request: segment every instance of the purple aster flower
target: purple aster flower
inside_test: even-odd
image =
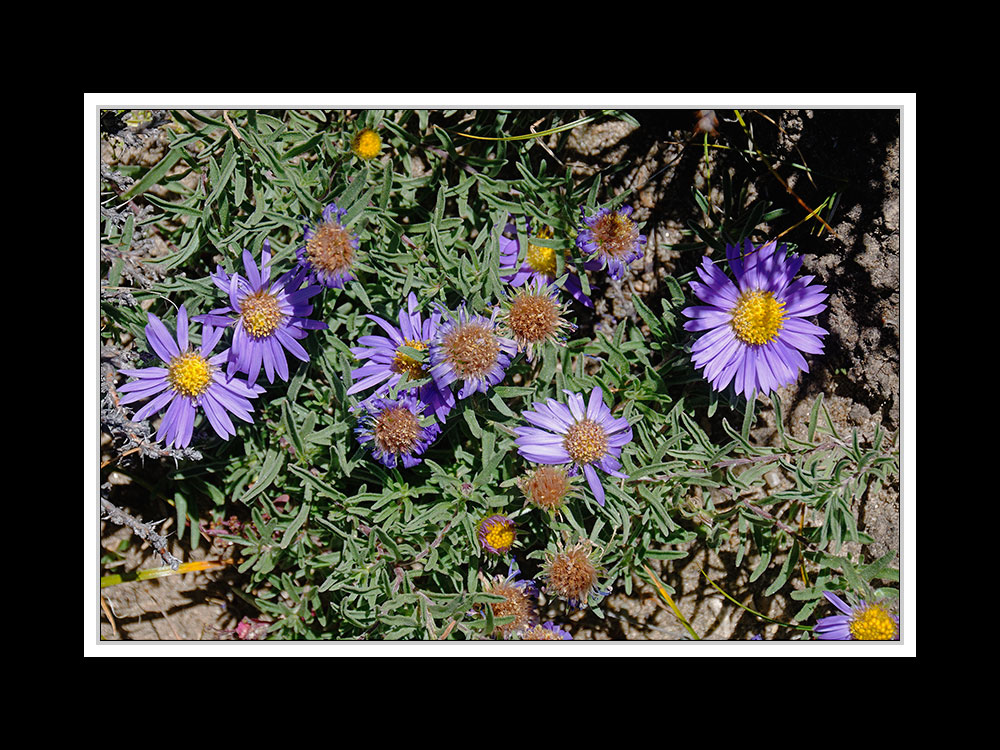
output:
[[[325,322],[307,319],[314,309],[307,301],[322,289],[315,285],[300,288],[306,277],[305,270],[292,270],[271,281],[270,243],[264,240],[260,271],[248,250],[244,250],[242,257],[247,279],[235,273],[231,276],[220,266],[212,277],[213,282],[229,296],[230,305],[195,317],[197,321],[212,325],[235,326],[228,368],[230,377],[236,372],[247,373],[250,385],[255,383],[262,366],[269,382],[273,384],[275,375],[287,381],[289,374],[285,350],[303,362],[309,362],[308,354],[298,341],[306,336],[308,331],[327,328]]]
[[[517,353],[517,346],[515,342],[498,334],[496,330],[496,319],[500,311],[496,308],[490,318],[466,312],[464,303],[457,313],[446,313],[429,350],[431,375],[441,389],[446,389],[457,380],[464,381],[457,397],[464,399],[476,392],[485,393],[489,387],[501,382],[511,359]]]
[[[189,341],[188,314],[183,304],[178,310],[176,339],[156,316],[150,313],[145,331],[149,347],[167,366],[133,370],[120,370],[121,374],[134,378],[118,390],[126,395],[119,402],[123,404],[154,397],[134,415],[131,421],[140,422],[166,407],[166,412],[157,431],[156,440],[165,440],[168,447],[184,448],[190,444],[196,412],[201,408],[215,432],[224,440],[236,434],[228,412],[251,424],[253,407],[250,400],[263,392],[263,388],[249,386],[242,380],[225,378],[219,370],[228,355],[228,349],[212,356],[212,351],[222,336],[224,329],[205,326],[200,347],[194,348]]]
[[[602,388],[594,387],[586,404],[582,395],[567,391],[568,406],[550,398],[544,403],[534,402],[534,409],[523,412],[524,417],[532,426],[514,428],[519,453],[529,461],[540,464],[572,464],[569,474],[576,474],[581,468],[599,505],[604,506],[605,494],[602,482],[595,467],[614,477],[627,478],[620,470],[621,466],[619,459],[622,447],[632,440],[632,429],[626,419],[613,417],[609,408],[604,404]]]
[[[427,350],[437,331],[441,317],[441,313],[435,313],[425,321],[417,308],[417,296],[411,292],[408,297],[406,310],[400,310],[398,316],[399,324],[398,328],[379,316],[365,315],[377,324],[388,334],[388,338],[374,335],[363,336],[358,339],[359,346],[351,349],[353,355],[368,362],[351,372],[353,384],[347,391],[348,396],[379,385],[377,395],[385,395],[402,380],[404,374],[411,380],[420,380],[430,376],[424,364],[402,352],[401,348],[405,346],[418,351]],[[432,378],[428,383],[405,390],[408,394],[415,395],[433,411],[437,419],[442,423],[456,402],[450,388],[441,388]]]
[[[499,240],[500,248],[500,276],[512,286],[518,287],[530,280],[548,284],[556,280],[556,249],[533,244],[529,240],[524,259],[520,261],[520,244],[517,238],[510,239],[501,235]],[[583,291],[581,282],[574,268],[567,263],[562,271],[568,275],[562,284],[562,288],[583,305],[593,308],[594,304]],[[536,236],[541,239],[549,239],[554,235],[550,227],[543,227]],[[600,264],[585,264],[586,268],[601,268]],[[531,235],[530,220],[528,226],[529,238]],[[512,225],[508,225],[508,230],[513,230]]]
[[[347,281],[355,279],[353,267],[359,245],[359,238],[342,223],[347,210],[339,208],[335,203],[330,203],[323,209],[321,221],[314,227],[307,225],[304,230],[305,245],[297,249],[296,253],[302,267],[308,271],[311,280],[330,288],[343,288]]]
[[[730,383],[750,400],[755,393],[769,393],[796,380],[798,373],[810,369],[801,353],[823,353],[822,337],[828,332],[803,319],[817,314],[826,308],[824,286],[810,284],[814,275],[791,281],[803,263],[799,256],[786,254],[784,244],[779,250],[773,241],[757,248],[747,238],[741,258],[739,246],[727,245],[727,258],[735,276],[735,282],[706,257],[697,272],[704,283],[691,281],[692,289],[705,306],[691,306],[681,312],[691,319],[683,325],[687,331],[709,331],[692,345],[692,361],[717,391],[723,391]]]
[[[372,443],[371,449],[374,457],[388,468],[395,468],[400,461],[408,469],[420,463],[422,459],[418,458],[440,434],[441,426],[435,421],[425,424],[423,413],[425,405],[414,396],[401,394],[395,400],[375,396],[359,405],[361,413],[358,426],[355,430],[359,444]]]
[[[576,243],[581,250],[593,256],[590,262],[596,262],[596,268],[605,268],[612,279],[619,280],[623,278],[627,267],[634,261],[642,257],[643,247],[647,241],[646,236],[639,233],[638,225],[630,218],[633,211],[632,206],[624,206],[614,211],[604,207],[591,217],[585,216],[585,209],[581,207],[583,226],[579,228]]]
[[[513,520],[503,514],[494,514],[482,520],[479,525],[477,535],[478,540],[483,549],[497,555],[503,555],[510,551],[516,538],[516,528]]]
[[[880,602],[867,603],[861,600],[855,607],[849,605],[832,592],[824,591],[823,596],[843,614],[818,619],[813,631],[820,640],[899,640],[899,618]]]

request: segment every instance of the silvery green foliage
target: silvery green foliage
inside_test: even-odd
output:
[[[314,317],[327,323],[303,340],[309,363],[295,363],[289,381],[270,386],[258,400],[253,425],[239,424],[238,436],[226,443],[204,430],[194,445],[201,459],[181,460],[158,485],[162,495],[173,499],[190,545],[200,544],[199,525],[236,514],[242,525],[223,537],[244,575],[246,599],[270,622],[269,639],[453,639],[489,638],[496,624],[482,580],[508,571],[509,560],[485,554],[476,543],[477,522],[492,513],[506,513],[517,520],[518,537],[513,553],[523,575],[535,575],[546,551],[565,538],[589,538],[601,552],[604,589],[627,593],[650,562],[684,557],[685,544],[736,545],[736,566],[754,560],[751,581],[768,573],[768,595],[781,591],[804,604],[796,619],[804,623],[824,590],[845,587],[882,592],[898,578],[891,555],[865,566],[842,550],[847,542],[872,541],[857,529],[857,501],[898,475],[898,451],[890,435],[837,435],[821,398],[817,399],[803,440],[780,430],[776,445],[757,445],[750,437],[761,405],[715,393],[692,367],[680,312],[690,301],[691,270],[662,279],[655,299],[631,298],[636,314],[608,329],[578,304],[572,312],[578,328],[564,348],[545,347],[530,364],[518,356],[501,385],[458,402],[438,438],[414,469],[386,469],[355,441],[357,398],[346,393],[356,363],[349,348],[372,330],[371,313],[393,321],[411,291],[416,293],[425,312],[435,303],[489,313],[505,290],[499,274],[499,236],[512,217],[521,242],[527,240],[522,218],[553,227],[556,250],[572,249],[581,207],[616,206],[635,197],[606,191],[614,170],[581,180],[547,154],[536,140],[472,141],[457,132],[490,137],[527,133],[542,113],[364,111],[356,121],[340,111],[171,112],[170,147],[155,168],[117,168],[102,197],[117,209],[132,200],[140,220],[124,219],[121,211],[108,212],[102,235],[103,276],[109,291],[126,291],[137,305],[102,299],[102,335],[107,342],[141,341],[148,302],[150,311],[172,320],[180,303],[194,316],[224,303],[208,277],[220,263],[229,274],[239,270],[239,257],[248,248],[255,258],[267,238],[279,273],[293,265],[304,227],[334,200],[360,239],[357,281],[314,298]],[[516,480],[529,468],[515,450],[513,429],[533,402],[600,387],[633,428],[634,439],[621,454],[627,480],[606,481],[607,504],[600,508],[585,487],[559,517],[526,507]],[[716,227],[691,229],[688,249],[724,246],[781,216],[762,201],[746,201],[744,185],[726,185]],[[384,139],[381,157],[363,163],[349,152],[352,133],[364,125],[376,129]],[[159,233],[171,252],[152,257],[134,243]],[[545,112],[545,127],[569,124],[578,115]],[[124,460],[116,468],[140,477],[144,467]],[[565,131],[545,141],[558,155]],[[709,211],[706,197],[694,190],[694,204]],[[574,256],[586,292],[590,290],[581,260]],[[602,597],[592,597],[589,606],[602,615]],[[604,274],[590,274],[590,284],[606,284]]]

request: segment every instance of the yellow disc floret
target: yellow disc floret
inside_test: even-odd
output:
[[[604,429],[597,423],[589,419],[583,419],[573,424],[568,430],[563,440],[564,447],[572,460],[578,464],[590,463],[601,458],[607,453],[608,445],[607,435]]]
[[[373,130],[369,128],[364,128],[355,135],[352,141],[352,151],[360,158],[364,160],[369,160],[377,156],[381,152],[382,141],[380,136]]]
[[[398,350],[397,351],[389,368],[394,372],[399,373],[406,373],[409,378],[413,380],[417,380],[426,377],[428,373],[420,362]],[[404,339],[405,345],[410,348],[420,351],[427,350],[427,343],[418,340]]]
[[[853,640],[862,640],[866,641],[879,640],[893,640],[897,633],[897,626],[896,622],[884,606],[878,603],[865,604],[863,609],[855,610],[849,625],[849,629]]]
[[[212,366],[204,357],[194,351],[189,351],[172,358],[168,366],[167,380],[176,392],[188,397],[195,398],[205,392],[212,381]]]
[[[484,536],[487,547],[496,550],[501,553],[508,551],[512,546],[516,535],[515,524],[505,519],[503,520],[495,520],[487,525]]]
[[[765,344],[775,339],[779,331],[783,327],[785,302],[778,302],[770,291],[752,290],[741,294],[734,308],[730,324],[737,338],[745,344],[757,346]]]

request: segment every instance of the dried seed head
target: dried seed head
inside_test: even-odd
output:
[[[354,261],[356,237],[334,217],[319,224],[313,235],[306,243],[305,256],[311,266],[316,270],[333,275],[340,275],[349,272]]]
[[[530,504],[554,514],[560,511],[573,488],[571,480],[565,467],[560,465],[541,465],[532,474],[521,477],[518,481],[518,485]]]
[[[537,591],[531,581],[514,581],[508,577],[498,576],[484,586],[484,591],[490,594],[504,597],[503,601],[490,603],[494,618],[513,616],[515,620],[505,625],[498,625],[495,630],[499,636],[506,639],[536,625],[538,621],[537,608]]]
[[[590,595],[597,592],[597,585],[600,572],[594,561],[592,543],[588,540],[583,540],[567,548],[563,547],[553,553],[547,553],[542,575],[546,579],[546,593],[567,600],[572,605],[585,606]]]
[[[491,328],[476,320],[469,320],[458,324],[443,336],[441,347],[444,357],[459,378],[480,378],[490,373],[497,364],[501,350],[500,344],[495,333]]]
[[[396,454],[410,453],[417,444],[421,429],[417,415],[404,406],[394,406],[384,410],[375,417],[373,428],[373,437],[377,447],[385,453]]]

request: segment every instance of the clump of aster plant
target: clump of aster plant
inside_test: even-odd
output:
[[[633,210],[630,206],[624,206],[614,211],[608,208],[599,209],[594,215],[587,217],[585,209],[581,207],[582,219],[583,223],[578,232],[577,239],[577,246],[602,268],[606,269],[609,276],[616,280],[622,279],[628,266],[643,255],[643,248],[647,240],[645,235],[640,234],[638,225],[631,217]]]
[[[525,351],[528,361],[532,361],[535,349],[546,344],[562,344],[565,340],[564,332],[572,330],[576,327],[564,317],[567,312],[564,304],[559,301],[558,291],[546,282],[536,280],[507,296],[502,302],[502,311],[500,317],[501,331],[515,342],[519,351]]]
[[[832,592],[824,591],[822,595],[842,613],[840,614],[818,619],[814,629],[816,636],[822,640],[854,640],[858,641],[899,640],[899,619],[885,603],[878,601],[868,602],[861,600],[853,607]]]
[[[736,392],[751,400],[757,393],[768,394],[795,381],[800,371],[808,371],[809,367],[801,352],[816,354],[823,352],[822,338],[827,334],[826,330],[804,319],[818,314],[825,309],[825,286],[812,284],[813,275],[792,281],[802,264],[800,256],[788,255],[783,244],[780,249],[773,241],[756,248],[748,238],[741,246],[727,245],[726,256],[734,275],[733,281],[706,256],[697,272],[703,283],[691,281],[691,289],[707,305],[686,307],[681,313],[692,319],[684,324],[685,331],[708,331],[695,341],[691,348],[693,362],[716,391],[724,391],[731,383]]]
[[[246,277],[236,274],[229,275],[220,266],[211,277],[216,286],[228,294],[230,304],[195,317],[194,320],[211,325],[233,327],[233,339],[229,354],[228,373],[230,377],[237,372],[245,373],[249,384],[254,385],[262,367],[269,382],[273,383],[275,376],[287,382],[289,374],[285,351],[304,362],[309,362],[309,355],[299,342],[311,330],[326,329],[326,323],[308,318],[314,309],[308,300],[321,290],[318,286],[302,286],[307,277],[302,270],[288,271],[272,281],[270,243],[266,239],[263,244],[260,269],[247,249],[242,256]]]
[[[342,223],[347,209],[341,209],[334,203],[330,203],[323,209],[320,220],[315,227],[307,225],[304,230],[304,245],[298,248],[296,252],[299,264],[305,268],[315,282],[329,288],[343,288],[347,282],[356,279],[353,267],[357,258],[360,241],[357,235]]]
[[[156,433],[156,440],[165,440],[167,446],[186,447],[191,441],[196,413],[200,408],[216,433],[225,440],[237,433],[228,415],[232,414],[245,422],[252,423],[251,413],[253,409],[250,399],[256,398],[265,389],[251,386],[239,378],[225,378],[220,367],[228,359],[229,349],[212,356],[224,329],[205,326],[200,346],[194,347],[189,339],[188,314],[183,304],[178,310],[176,339],[157,316],[149,313],[145,333],[150,347],[166,366],[140,369],[121,369],[119,373],[136,379],[121,386],[118,391],[125,394],[119,403],[126,404],[147,398],[152,399],[131,417],[134,422],[141,422],[166,407],[166,412]]]
[[[361,414],[356,432],[358,442],[362,444],[371,443],[372,456],[389,468],[395,468],[399,462],[407,469],[421,463],[420,456],[440,434],[441,426],[431,418],[429,422],[423,418],[424,404],[414,396],[399,394],[396,399],[373,397],[359,406]]]
[[[585,607],[591,596],[603,595],[598,586],[599,578],[604,572],[600,565],[591,541],[586,538],[567,546],[561,543],[555,551],[547,551],[542,569],[541,576],[545,583],[545,593],[566,600],[571,607]]]

